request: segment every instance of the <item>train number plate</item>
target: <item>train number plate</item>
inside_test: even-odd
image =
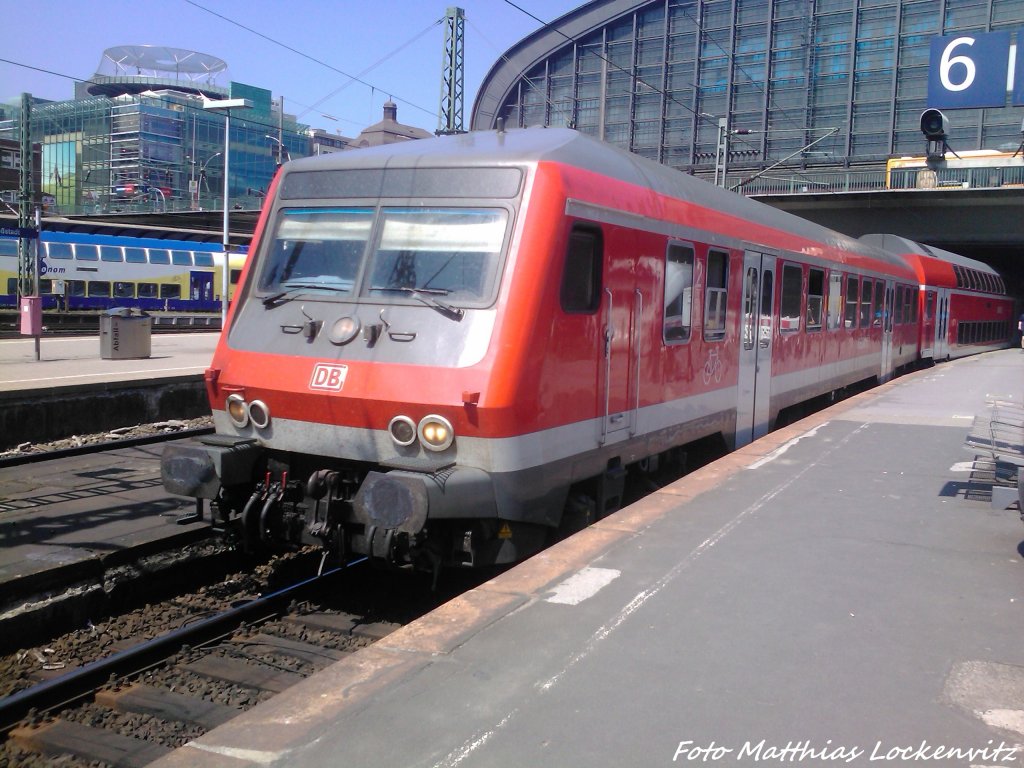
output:
[[[309,385],[310,390],[329,391],[341,391],[345,382],[348,368],[346,365],[329,363],[317,363],[313,370]]]

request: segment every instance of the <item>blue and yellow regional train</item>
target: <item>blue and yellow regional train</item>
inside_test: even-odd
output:
[[[38,260],[39,290],[45,311],[100,311],[116,307],[130,307],[149,312],[197,313],[220,311],[223,280],[223,248],[221,244],[149,238],[44,231],[40,235]],[[0,238],[0,308],[17,308],[18,240]],[[229,297],[233,292],[246,257],[247,247],[231,252],[229,278]]]

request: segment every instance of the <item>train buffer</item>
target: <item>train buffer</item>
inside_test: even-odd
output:
[[[975,471],[992,482],[992,508],[1005,509],[1017,502],[1024,520],[1024,405],[1018,402],[997,399],[989,401],[984,412],[976,416],[965,442],[965,447],[975,453]]]

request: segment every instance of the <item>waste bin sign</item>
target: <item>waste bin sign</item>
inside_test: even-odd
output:
[[[148,358],[151,354],[152,319],[147,313],[125,307],[117,307],[109,310],[100,316],[100,350],[102,359],[119,359]]]

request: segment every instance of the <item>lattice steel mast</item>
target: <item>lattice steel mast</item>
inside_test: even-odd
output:
[[[442,86],[437,134],[463,133],[464,75],[464,29],[465,23],[464,10],[456,7],[449,7],[446,12],[446,26],[444,55],[442,65]]]

